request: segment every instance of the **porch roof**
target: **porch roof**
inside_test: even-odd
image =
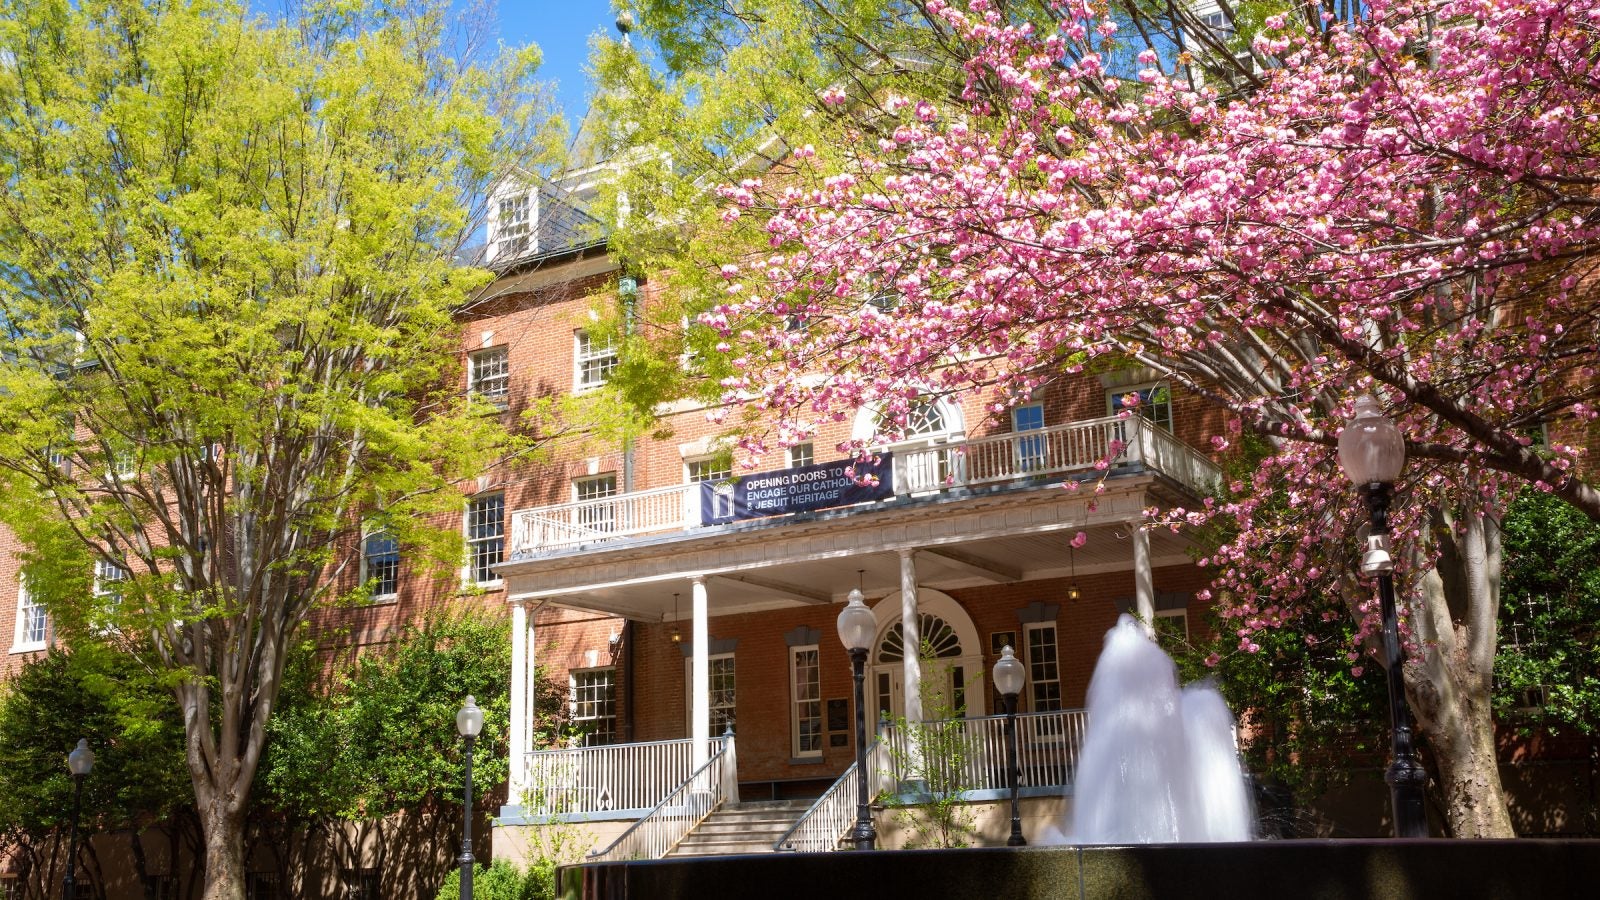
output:
[[[511,601],[540,600],[654,623],[673,618],[673,593],[689,596],[691,577],[707,577],[712,615],[842,601],[858,583],[869,597],[880,597],[901,588],[901,553],[915,553],[918,586],[945,589],[1132,569],[1129,530],[1148,506],[1190,503],[1221,476],[1214,464],[1164,430],[1140,421],[1110,418],[988,438],[897,451],[894,498],[874,503],[711,526],[700,526],[697,484],[515,512],[510,559],[499,566]],[[1150,564],[1158,566],[1189,562],[1187,538],[1160,529],[1150,533]],[[1070,554],[1066,542],[1081,529],[1090,540]],[[610,522],[613,529],[582,534],[581,523]],[[1066,480],[1084,480],[1077,491],[1062,489]],[[679,617],[688,619],[687,603],[679,602]]]

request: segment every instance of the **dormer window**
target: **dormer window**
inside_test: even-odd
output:
[[[510,259],[526,254],[533,248],[531,240],[533,211],[531,194],[502,197],[498,202],[496,220],[495,259]]]

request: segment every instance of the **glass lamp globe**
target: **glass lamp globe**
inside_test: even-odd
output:
[[[853,589],[848,596],[848,602],[839,615],[837,622],[838,631],[841,641],[848,650],[869,650],[876,631],[876,620],[871,610],[864,605],[864,597],[860,589]]]
[[[994,684],[1001,694],[1007,696],[1020,694],[1025,682],[1025,670],[1023,664],[1014,656],[1013,647],[1004,646],[1001,657],[996,663],[993,669]]]
[[[1398,479],[1405,460],[1404,438],[1392,421],[1384,415],[1373,397],[1365,395],[1355,400],[1353,416],[1338,438],[1338,457],[1347,477],[1356,485],[1363,486],[1376,483],[1391,484]]]
[[[483,711],[476,705],[474,696],[469,695],[456,717],[456,723],[459,733],[464,737],[475,737],[481,732],[484,721]]]
[[[88,747],[86,739],[80,739],[75,749],[68,754],[67,763],[69,770],[73,776],[87,776],[91,772],[95,759],[95,753]]]

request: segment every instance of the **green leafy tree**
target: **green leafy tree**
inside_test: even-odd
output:
[[[1504,571],[1502,585],[1501,645],[1496,661],[1496,713],[1524,728],[1544,727],[1556,732],[1569,729],[1591,736],[1600,728],[1600,593],[1600,526],[1565,502],[1537,490],[1524,490],[1511,505],[1504,524]]]
[[[139,844],[144,827],[168,819],[190,804],[192,796],[183,754],[183,728],[168,687],[127,654],[87,641],[72,653],[56,651],[24,665],[0,697],[0,833],[9,838],[10,856],[17,865],[19,896],[47,898],[69,864],[67,834],[74,803],[74,785],[64,758],[81,737],[95,754],[94,767],[83,783],[82,830],[87,835],[98,831],[127,830],[133,835],[138,878],[149,885]],[[91,843],[80,841],[80,866],[97,883],[103,882],[103,873]]]
[[[459,548],[426,530],[427,513],[460,505],[451,479],[479,470],[497,454],[528,448],[439,385],[455,384],[452,311],[487,275],[452,262],[479,217],[487,187],[513,165],[537,168],[545,120],[530,47],[485,62],[451,40],[442,3],[309,2],[289,21],[264,21],[231,0],[7,0],[0,8],[0,476],[0,517],[27,546],[27,581],[67,637],[107,623],[139,639],[148,665],[181,674],[170,683],[186,728],[185,755],[204,837],[207,900],[243,898],[243,823],[296,626],[329,597],[362,511],[373,511],[397,537],[458,561]],[[116,597],[91,595],[89,573],[96,564],[128,572]]]
[[[381,857],[385,871],[406,873],[426,893],[453,859],[460,827],[459,804],[464,764],[454,720],[464,698],[472,694],[485,713],[485,725],[474,747],[473,780],[480,811],[493,809],[508,775],[510,638],[504,618],[470,611],[432,614],[406,627],[394,641],[337,661],[330,670],[309,644],[293,658],[286,682],[284,703],[271,725],[271,739],[261,773],[262,839],[293,852],[277,854],[286,873],[305,870],[310,856],[331,856],[347,868],[358,868],[365,853]],[[556,723],[566,718],[565,692],[541,677],[536,709],[540,720]],[[406,829],[423,831],[420,840],[400,839]]]

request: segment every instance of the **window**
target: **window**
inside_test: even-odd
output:
[[[523,254],[530,250],[531,214],[533,208],[528,194],[518,196],[501,198],[498,204],[496,222],[497,226],[496,257],[508,258]]]
[[[1169,651],[1186,645],[1188,637],[1186,610],[1182,609],[1156,610],[1153,624],[1156,640],[1161,646]]]
[[[506,406],[509,393],[509,347],[501,346],[472,353],[469,357],[468,388],[471,394],[502,408]]]
[[[43,650],[46,645],[49,627],[48,616],[44,607],[35,603],[29,593],[25,584],[19,583],[16,627],[13,645],[11,653]]]
[[[380,896],[380,870],[376,868],[343,869],[342,878],[344,885],[344,900],[377,900]]]
[[[1028,689],[1030,693],[1031,711],[1036,712],[1056,711],[1062,709],[1062,695],[1058,664],[1056,627],[1052,622],[1025,625],[1027,646],[1026,659],[1028,667]]]
[[[815,464],[814,447],[813,443],[808,442],[790,447],[788,453],[789,468],[797,468]]]
[[[368,533],[364,539],[361,563],[361,582],[370,587],[372,600],[394,599],[398,592],[398,572],[400,560],[399,543],[389,532],[378,530]]]
[[[573,671],[570,675],[572,722],[582,733],[584,746],[612,744],[616,737],[615,669],[607,668]]]
[[[503,561],[505,528],[504,519],[504,498],[501,493],[472,498],[469,502],[466,521],[470,577],[478,584],[494,583],[500,580],[493,567]]]
[[[734,654],[719,654],[709,657],[710,735],[717,737],[736,727],[736,683]],[[692,659],[685,659],[686,704],[685,709],[689,724],[692,729],[693,699]]]
[[[610,533],[616,529],[616,504],[612,502],[599,502],[584,506],[580,506],[577,511],[577,518],[580,528],[590,531]],[[617,495],[616,477],[614,472],[575,480],[574,484],[577,501],[581,503],[588,501],[603,501]]]
[[[710,482],[725,482],[731,478],[731,464],[726,461],[720,461],[714,457],[687,461],[687,475],[689,483]]]
[[[578,331],[576,337],[577,385],[579,389],[593,388],[604,384],[618,364],[618,355],[614,344],[608,339],[601,341],[594,338],[586,331]]]
[[[1139,402],[1134,410],[1144,419],[1169,431],[1172,431],[1172,415],[1170,389],[1166,384],[1149,384],[1141,386],[1112,389],[1108,393],[1108,404],[1111,415],[1115,415],[1126,409],[1130,395],[1137,395]]]
[[[1012,430],[1020,436],[1015,439],[1015,446],[1018,466],[1020,472],[1033,472],[1043,470],[1046,466],[1045,442],[1042,435],[1022,436],[1024,432],[1040,430],[1044,429],[1044,414],[1042,404],[1033,404],[1012,409]]]
[[[275,873],[254,872],[248,874],[246,884],[246,900],[279,900],[279,876]]]
[[[791,647],[791,697],[792,750],[795,757],[813,757],[822,755],[823,742],[819,655],[819,647],[814,646]]]
[[[122,591],[120,583],[128,578],[128,571],[121,566],[102,559],[96,559],[94,566],[93,591],[96,597],[117,599]]]

